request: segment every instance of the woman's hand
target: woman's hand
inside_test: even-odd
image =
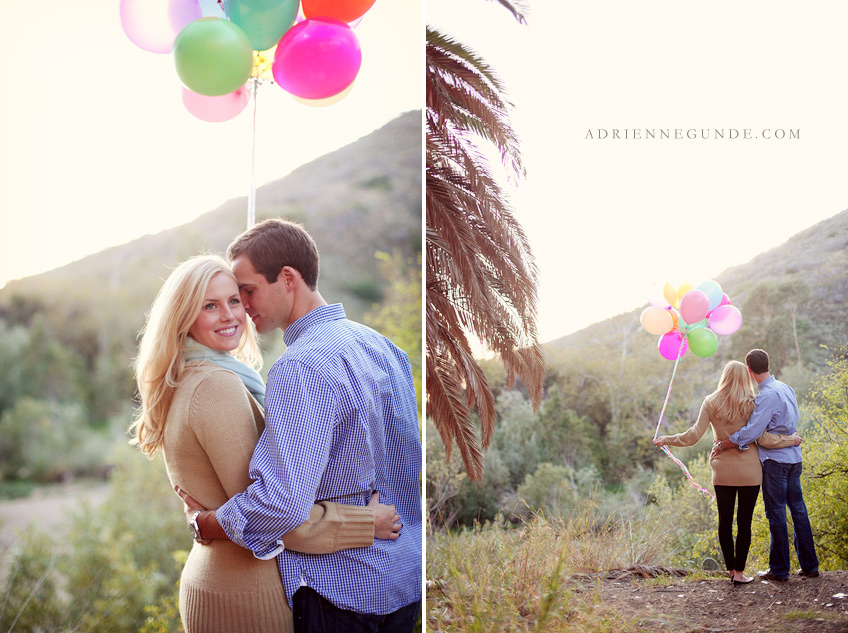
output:
[[[800,446],[803,440],[801,436],[796,433],[791,436],[794,440],[794,446]]]
[[[207,545],[211,543],[213,539],[229,539],[229,537],[220,526],[217,521],[214,510],[207,509],[189,495],[186,491],[182,490],[179,486],[175,485],[174,488],[176,493],[180,496],[184,505],[184,513],[187,523],[191,523],[193,517],[196,521],[204,538],[195,541],[202,545]],[[196,512],[199,513],[195,518]]]
[[[654,439],[653,440],[653,444],[660,448],[667,445],[668,436],[660,436]]]
[[[400,522],[400,517],[397,513],[394,505],[385,505],[379,502],[379,494],[375,491],[371,497],[367,506],[373,509],[375,523],[374,527],[375,539],[392,540],[396,540],[403,526]]]
[[[710,460],[716,459],[720,453],[724,450],[722,444],[721,440],[715,440],[711,452],[710,456]]]

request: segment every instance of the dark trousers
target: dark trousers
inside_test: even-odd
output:
[[[744,571],[750,547],[752,535],[751,530],[753,513],[760,490],[760,486],[736,486],[714,485],[718,513],[718,533],[720,546],[724,557],[727,570]],[[736,512],[737,535],[734,544],[733,531],[733,522],[737,496],[738,498],[738,508]]]
[[[303,586],[296,590],[293,599],[294,633],[413,633],[420,608],[420,600],[387,615],[362,614],[338,608],[312,588]]]
[[[770,530],[770,545],[769,564],[771,573],[780,577],[788,577],[790,569],[790,557],[786,509],[788,505],[792,518],[794,547],[802,570],[810,572],[817,571],[819,564],[815,549],[811,527],[801,488],[800,479],[802,468],[802,463],[789,464],[776,462],[767,458],[763,463],[763,494],[765,510]]]

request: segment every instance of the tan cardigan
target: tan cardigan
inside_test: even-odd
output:
[[[752,444],[748,450],[741,450],[734,448],[720,452],[715,458],[710,460],[713,485],[742,486],[762,485],[762,467],[758,455],[757,444]],[[707,426],[712,426],[714,440],[723,440],[742,428],[747,422],[753,410],[753,404],[750,410],[734,419],[720,417],[716,414],[713,393],[704,400],[696,423],[688,431],[667,437],[667,444],[671,446],[690,446],[696,444],[706,432]],[[767,448],[775,448],[795,445],[791,436],[776,435],[766,432],[759,438],[758,443]]]
[[[187,372],[175,393],[165,426],[163,449],[169,479],[207,508],[218,508],[234,495],[245,490],[251,482],[248,473],[250,459],[264,427],[264,417],[261,409],[235,374],[210,362],[195,361],[187,363]],[[209,545],[194,544],[182,574],[180,588],[180,611],[186,633],[250,632],[257,631],[292,631],[292,619],[275,559],[264,561],[256,559],[251,552],[228,541],[214,541]],[[316,554],[372,545],[374,536],[373,512],[370,508],[327,502],[314,505],[309,521],[282,537],[286,548],[307,553]]]

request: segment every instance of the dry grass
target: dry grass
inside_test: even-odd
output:
[[[489,524],[453,533],[434,533],[429,536],[427,555],[428,574],[427,623],[429,631],[453,631],[467,633],[482,631],[536,632],[571,631],[578,633],[628,632],[637,630],[635,622],[602,606],[591,584],[608,571],[645,568],[667,558],[671,540],[661,521],[623,519],[598,522],[589,511],[577,518],[549,520],[537,515],[518,528]]]

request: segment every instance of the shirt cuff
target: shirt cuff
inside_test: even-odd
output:
[[[728,439],[735,444],[737,444],[737,448],[740,450],[748,450],[750,446],[748,443],[740,445],[739,440],[739,430],[729,436]]]
[[[276,547],[267,552],[260,553],[254,552],[255,558],[262,560],[268,560],[274,558],[285,550],[283,540],[279,539],[276,542]]]
[[[738,431],[730,435],[728,439],[732,442],[737,445],[740,450],[748,450],[749,447],[749,443],[741,444],[739,441],[739,431]]]
[[[246,522],[238,511],[229,507],[231,500],[217,509],[215,513],[216,519],[231,541],[239,545],[244,548],[252,551],[255,557],[261,560],[268,560],[274,558],[285,550],[282,539],[277,539],[274,543],[267,546],[256,549],[245,541],[244,534],[244,530]]]

